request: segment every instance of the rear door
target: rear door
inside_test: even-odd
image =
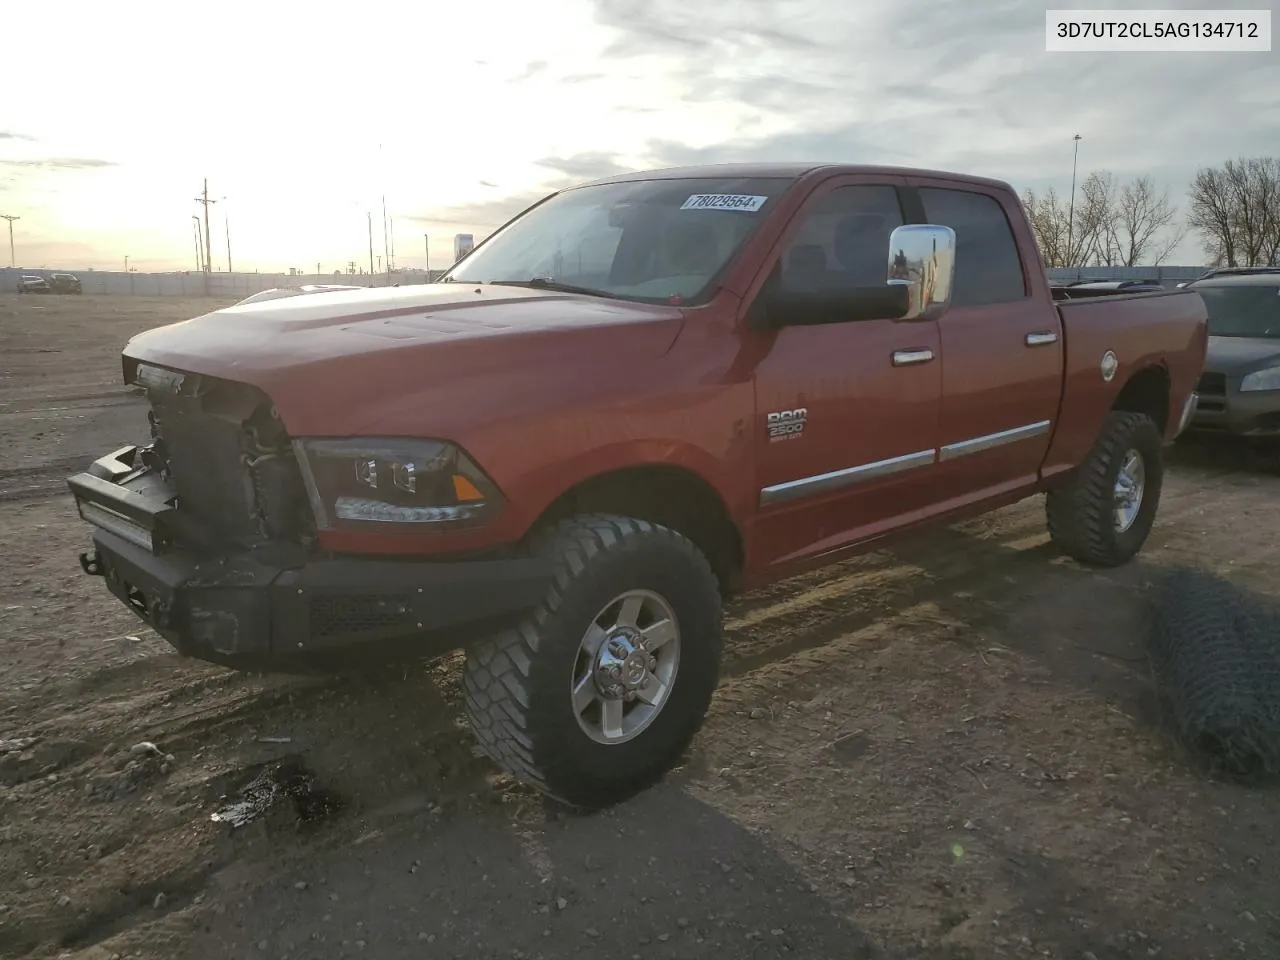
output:
[[[832,550],[894,526],[930,502],[942,381],[939,333],[936,322],[886,320],[789,327],[744,335],[762,340],[753,346],[763,354],[755,373],[759,506],[751,544],[758,564],[793,561]],[[887,282],[889,234],[904,222],[899,178],[866,175],[838,177],[818,187],[796,216],[766,266],[776,282],[800,289],[834,291]]]
[[[1035,483],[1049,446],[1060,402],[1063,370],[1062,332],[1059,314],[1049,298],[1033,295],[1044,286],[1033,284],[1030,271],[1039,265],[1023,261],[1019,246],[1035,243],[1018,211],[1006,209],[1012,198],[1003,191],[974,184],[914,177],[909,180],[917,206],[912,212],[926,222],[948,226],[955,230],[957,241],[952,307],[939,321],[943,366],[939,440],[940,480],[950,499],[937,506],[951,508]]]

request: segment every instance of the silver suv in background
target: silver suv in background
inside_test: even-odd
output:
[[[50,294],[52,289],[48,281],[43,277],[36,275],[22,275],[19,279],[17,290],[18,294]]]
[[[1209,340],[1204,370],[1198,386],[1199,401],[1190,425],[1191,430],[1223,432],[1244,437],[1280,439],[1280,269],[1222,273],[1191,283],[1187,288],[1199,292],[1207,307]]]

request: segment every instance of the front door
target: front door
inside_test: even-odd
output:
[[[1025,227],[1025,221],[1004,206],[1011,201],[1006,193],[979,185],[911,178],[925,222],[951,227],[956,233],[955,275],[951,308],[939,320],[942,353],[947,357],[942,372],[942,398],[939,437],[939,477],[950,498],[937,506],[949,508],[1014,491],[1036,482],[1050,442],[1062,395],[1063,347],[1058,311],[1046,298],[1031,296],[1032,284],[1012,223]],[[1035,243],[1027,231],[1023,244]]]
[[[939,330],[935,322],[883,320],[782,328],[748,335],[770,338],[755,373],[758,510],[750,545],[756,564],[787,563],[833,551],[901,523],[930,503],[943,370]],[[817,189],[785,232],[770,267],[777,268],[770,281],[799,289],[833,292],[887,282],[890,233],[904,222],[898,177],[846,176],[830,180]]]

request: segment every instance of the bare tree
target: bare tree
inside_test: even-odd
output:
[[[1176,209],[1170,202],[1168,192],[1159,190],[1151,178],[1143,176],[1122,184],[1108,171],[1096,171],[1087,175],[1077,193],[1074,210],[1050,188],[1039,194],[1027,189],[1022,200],[1047,267],[1079,267],[1091,265],[1134,266],[1142,263],[1161,264],[1185,236],[1186,228],[1176,222]]]
[[[1054,190],[1051,186],[1040,196],[1028,188],[1022,199],[1026,213],[1046,267],[1055,268],[1067,266],[1067,246],[1068,236],[1066,207],[1061,204]]]
[[[1109,246],[1118,262],[1126,266],[1134,266],[1140,263],[1159,265],[1169,256],[1186,235],[1187,226],[1176,223],[1176,209],[1171,202],[1167,190],[1159,190],[1150,176],[1139,176],[1122,187],[1116,203],[1115,214],[1110,226]]]
[[[1230,266],[1280,265],[1280,157],[1259,157],[1227,161],[1221,168],[1201,168],[1193,179],[1189,192],[1190,215],[1188,223],[1201,234],[1204,247],[1215,265]]]
[[[1189,225],[1201,234],[1203,247],[1213,266],[1239,266],[1237,253],[1232,198],[1225,171],[1218,169],[1205,167],[1198,170],[1189,189]]]
[[[1050,268],[1085,266],[1099,255],[1102,226],[1110,221],[1110,195],[1112,188],[1107,177],[1091,173],[1080,189],[1073,209],[1070,203],[1062,200],[1051,186],[1038,196],[1032,189],[1025,192],[1022,201],[1046,266]]]
[[[1090,173],[1083,182],[1076,207],[1069,258],[1070,266],[1085,266],[1091,263],[1110,266],[1115,265],[1117,258],[1109,241],[1114,231],[1117,215],[1117,189],[1113,175],[1104,171]]]

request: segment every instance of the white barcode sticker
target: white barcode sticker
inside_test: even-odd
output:
[[[697,209],[702,210],[732,210],[748,212],[757,212],[769,198],[762,196],[710,194],[712,195],[692,195],[681,206],[681,210]]]

